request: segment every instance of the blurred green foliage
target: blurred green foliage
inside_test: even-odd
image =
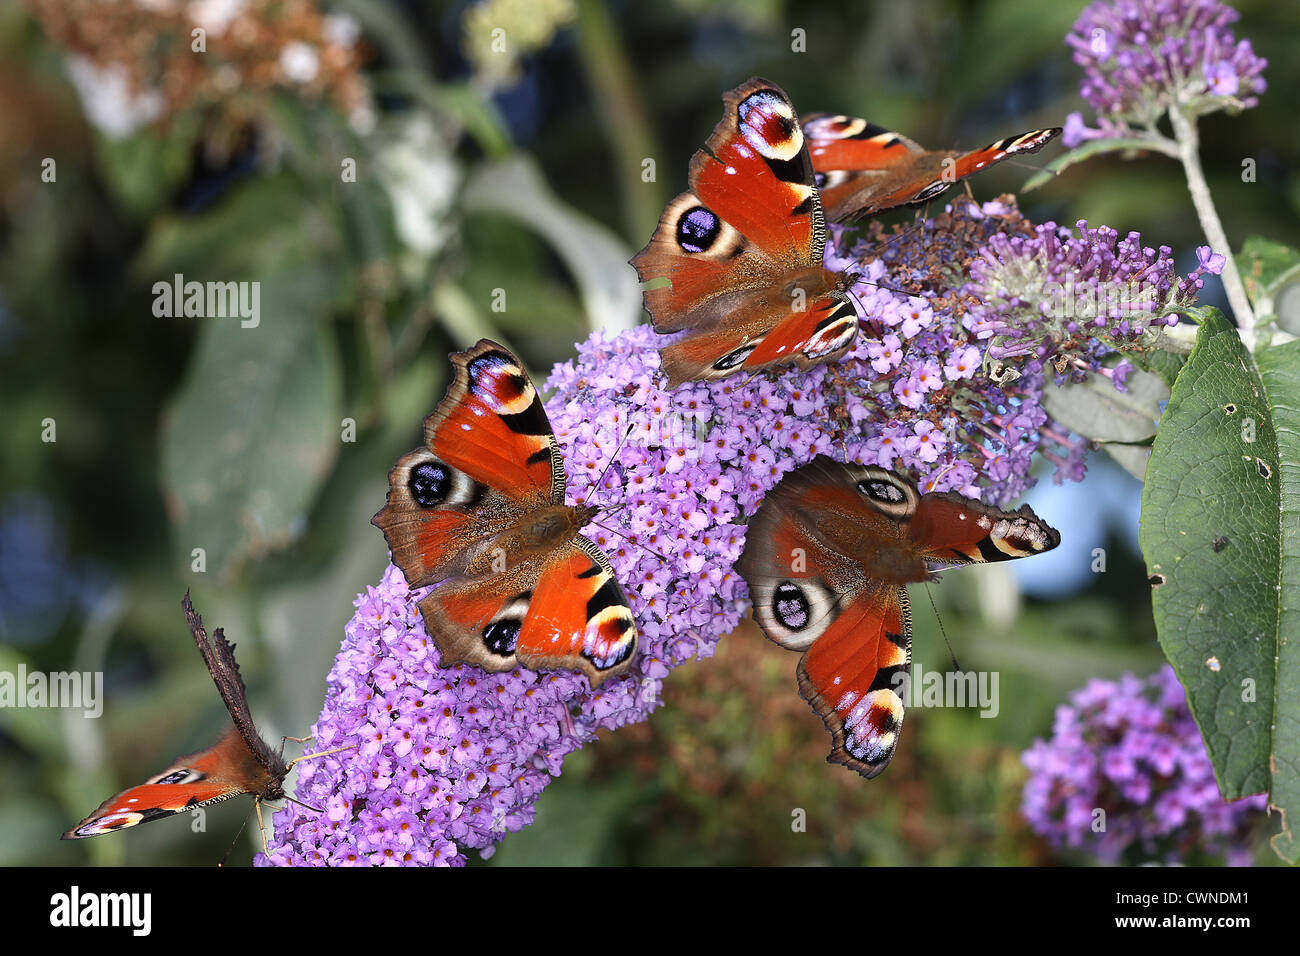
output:
[[[303,735],[314,719],[354,595],[380,575],[387,553],[368,517],[382,505],[390,463],[418,441],[420,422],[443,392],[447,351],[488,334],[510,342],[542,374],[593,327],[637,321],[634,275],[620,263],[648,238],[664,202],[684,186],[687,161],[719,117],[719,93],[754,73],[781,83],[803,109],[854,112],[931,145],[975,145],[1034,126],[1059,125],[1078,103],[1076,71],[1061,40],[1082,3],[928,0],[905,4],[702,0],[486,5],[530,38],[508,70],[480,68],[482,27],[498,21],[465,3],[406,4],[345,0],[368,42],[376,121],[358,130],[327,103],[276,93],[234,117],[210,103],[115,140],[88,125],[58,49],[23,6],[0,4],[0,388],[7,426],[0,436],[0,667],[104,671],[107,703],[97,722],[66,711],[0,711],[0,863],[213,863],[222,856],[247,806],[237,801],[213,808],[202,836],[181,816],[110,838],[62,844],[57,835],[108,796],[216,737],[227,718],[184,629],[178,601],[188,587],[205,619],[234,638],[263,736]],[[675,674],[657,717],[575,755],[541,802],[536,825],[505,842],[495,863],[1051,863],[1018,816],[1021,748],[1049,730],[1054,706],[1089,677],[1152,671],[1159,662],[1141,560],[1114,539],[1109,568],[1085,592],[1051,604],[1006,602],[1015,585],[996,568],[955,573],[933,592],[961,666],[1000,671],[1002,711],[995,721],[968,711],[910,711],[903,744],[886,776],[871,783],[823,762],[827,735],[794,690],[793,660],[745,628],[724,640],[719,655]],[[1237,32],[1269,59],[1269,91],[1253,111],[1203,122],[1204,162],[1230,237],[1258,234],[1300,245],[1300,128],[1294,123],[1300,8],[1248,0]],[[1187,253],[1202,240],[1176,164],[1154,157],[1086,163],[1024,198],[1032,219],[1103,222]],[[262,319],[254,337],[230,319],[155,318],[151,287],[172,277],[260,282]],[[917,661],[937,670],[948,662],[935,619],[917,603]],[[981,198],[1016,189],[1032,170],[1004,163],[971,184]],[[242,836],[232,861],[249,860],[256,828]],[[1241,182],[1245,158],[1258,161],[1258,182]],[[57,160],[57,182],[41,182],[44,158]],[[794,809],[807,810],[807,833],[791,831]],[[41,442],[43,420],[57,422],[57,442]],[[807,52],[791,52],[794,29],[805,30]],[[193,548],[205,548],[206,572],[193,572]],[[507,311],[491,311],[495,289],[507,294]]]

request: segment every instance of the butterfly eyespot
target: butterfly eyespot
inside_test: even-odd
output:
[[[409,477],[409,490],[416,503],[423,508],[435,508],[446,501],[452,486],[452,476],[449,468],[442,464],[431,462],[424,462],[411,469]]]
[[[154,781],[153,784],[160,785],[166,785],[191,783],[205,778],[203,773],[189,769],[180,769],[164,776]]]
[[[942,180],[936,180],[918,192],[910,202],[913,203],[919,203],[930,199],[946,191],[953,183]]]
[[[845,734],[844,749],[853,757],[869,765],[882,765],[888,761],[896,745],[903,714],[903,704],[901,698],[892,690],[883,689],[870,692],[854,704],[843,717]],[[878,773],[882,766],[873,771]]]
[[[780,147],[788,147],[797,127],[791,106],[779,92],[770,88],[758,90],[745,98],[737,107],[741,135],[766,158],[788,158]],[[794,140],[796,149],[803,143],[801,134]]]
[[[717,216],[704,206],[695,206],[682,214],[677,222],[676,237],[678,243],[684,251],[690,254],[699,254],[707,251],[716,241],[721,231],[721,222]]]
[[[515,652],[516,644],[521,628],[521,621],[517,619],[500,619],[490,622],[483,632],[484,644],[491,653],[501,656],[509,656]]]
[[[549,425],[540,429],[535,409],[536,393],[529,379],[512,356],[503,351],[488,351],[476,357],[466,367],[470,391],[490,409],[500,415],[514,431],[527,434],[543,434],[549,431]]]
[[[742,364],[745,360],[755,349],[759,343],[755,342],[729,352],[713,364],[712,368],[717,371],[728,371]]]
[[[905,502],[907,497],[905,491],[895,484],[881,479],[863,479],[857,483],[857,487],[860,492],[871,500],[887,504],[896,505]]]
[[[811,604],[801,588],[787,581],[780,584],[773,590],[772,605],[773,614],[781,625],[793,631],[801,630],[808,625],[811,615]]]

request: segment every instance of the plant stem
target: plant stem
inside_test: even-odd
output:
[[[642,178],[643,160],[664,155],[657,147],[633,71],[619,42],[613,18],[605,5],[595,0],[578,0],[579,52],[597,112],[616,160],[616,175],[620,190],[625,234],[639,244],[653,229],[667,198],[655,177],[647,183]]]
[[[1254,351],[1256,340],[1256,321],[1232,252],[1205,179],[1199,157],[1199,136],[1195,121],[1176,104],[1169,108],[1170,119],[1179,148],[1179,158],[1183,166],[1190,193],[1204,233],[1213,251],[1224,254],[1225,263],[1221,276],[1243,345],[1250,351]]]

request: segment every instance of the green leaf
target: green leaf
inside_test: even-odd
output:
[[[32,708],[16,706],[0,706],[0,729],[5,735],[33,753],[60,752],[62,748],[57,722],[51,719],[51,710],[47,708]],[[4,674],[16,694],[23,695],[27,692],[27,686],[17,684],[20,667],[26,675],[44,674],[40,666],[29,657],[14,649],[0,645],[0,674]]]
[[[324,265],[280,269],[261,283],[260,322],[246,329],[239,318],[203,318],[200,338],[190,369],[164,416],[161,477],[179,558],[188,569],[194,548],[204,548],[207,572],[230,578],[242,564],[290,541],[297,533],[339,449],[341,371],[329,327],[317,320],[326,312],[334,277]]]
[[[507,158],[512,148],[507,125],[494,104],[469,82],[434,83],[424,70],[376,71],[373,82],[379,91],[409,96],[432,112],[439,128],[450,138],[462,129],[475,140],[476,144],[491,160]]]
[[[1286,245],[1256,236],[1247,238],[1240,253],[1236,255],[1237,266],[1257,317],[1257,325],[1266,327],[1274,323],[1290,336],[1300,336],[1300,252]]]
[[[1125,469],[1139,479],[1143,478],[1151,449],[1139,444],[1156,435],[1156,423],[1160,416],[1160,403],[1169,397],[1169,388],[1159,375],[1134,369],[1128,377],[1125,392],[1120,392],[1102,375],[1091,375],[1083,382],[1058,386],[1048,381],[1041,396],[1043,407],[1053,418],[1077,434],[1095,442]]]
[[[389,559],[383,535],[369,520],[383,506],[388,489],[387,473],[394,462],[420,441],[421,423],[441,397],[449,364],[445,359],[425,354],[410,363],[388,383],[384,415],[368,427],[359,422],[359,441],[343,445],[340,459],[314,513],[320,530],[313,532],[321,559],[315,566],[296,551],[278,560],[293,561],[296,578],[285,583],[271,574],[258,576],[267,586],[260,604],[260,623],[277,665],[277,710],[287,731],[296,735],[315,720],[320,711],[323,682],[343,637],[342,624],[353,614],[352,603],[360,582],[377,581]]]
[[[1091,375],[1082,383],[1071,383],[1060,387],[1048,381],[1043,391],[1042,403],[1046,411],[1055,419],[1080,435],[1094,441],[1139,442],[1156,434],[1156,422],[1160,416],[1160,403],[1169,398],[1169,389],[1158,375],[1134,369],[1126,379],[1126,391],[1119,392],[1109,379],[1101,375]]]
[[[1027,180],[1021,188],[1022,193],[1029,192],[1051,182],[1067,168],[1097,155],[1113,152],[1153,151],[1176,157],[1174,146],[1163,139],[1131,138],[1112,138],[1088,140],[1078,147],[1056,158]]]
[[[634,326],[641,316],[641,295],[635,271],[626,265],[631,252],[620,239],[600,223],[588,218],[556,198],[549,188],[533,160],[521,155],[478,171],[463,192],[466,210],[479,212],[490,211],[522,221],[544,236],[568,267],[577,282],[590,327],[623,330]],[[509,289],[509,275],[502,275],[501,287]]]
[[[60,848],[53,848],[51,837],[69,826],[69,821],[61,815],[57,806],[47,799],[37,796],[27,796],[30,790],[25,788],[17,793],[10,792],[0,810],[0,832],[6,837],[0,843],[0,866],[32,865],[36,860],[48,866],[53,863],[52,850],[59,853],[60,862],[70,866],[70,861],[62,858],[70,856]]]
[[[124,209],[142,220],[166,205],[174,190],[182,184],[190,173],[194,154],[194,144],[200,132],[198,117],[192,113],[184,113],[175,118],[163,132],[145,130],[124,138],[97,136],[95,146],[96,166],[110,192]]]
[[[1285,475],[1279,457],[1277,424],[1291,433],[1285,441],[1294,446],[1295,408],[1300,402],[1293,371],[1279,372],[1284,357],[1295,367],[1295,352],[1287,352],[1271,364],[1267,389],[1232,326],[1215,310],[1207,310],[1194,349],[1175,384],[1156,435],[1143,493],[1140,542],[1153,585],[1153,610],[1160,643],[1185,688],[1225,798],[1234,799],[1273,788],[1274,802],[1290,811],[1297,785],[1296,721],[1300,711],[1300,663],[1294,662],[1300,592],[1297,587],[1296,537],[1295,448],[1289,449]],[[1287,830],[1284,843],[1293,860],[1295,847]],[[1276,669],[1282,660],[1291,664],[1287,674]],[[1274,760],[1287,755],[1292,764]]]
[[[268,264],[334,253],[341,258],[337,207],[332,203],[322,203],[298,180],[289,174],[274,174],[250,180],[209,209],[195,215],[169,215],[155,219],[146,243],[132,267],[138,280],[151,284],[181,272],[187,279],[220,280],[253,278],[248,274],[265,271]]]
[[[1277,582],[1277,625],[1276,698],[1272,729],[1273,750],[1270,804],[1282,812],[1283,828],[1271,841],[1280,856],[1294,863],[1300,858],[1300,842],[1294,838],[1294,828],[1300,809],[1300,641],[1295,640],[1300,623],[1300,341],[1264,350],[1258,357],[1260,374],[1274,422],[1279,450],[1279,466],[1275,477],[1280,493],[1279,525],[1281,562]]]
[[[1236,254],[1235,259],[1249,298],[1258,311],[1271,312],[1271,299],[1275,290],[1300,275],[1300,252],[1286,245],[1258,236],[1251,236],[1246,239],[1240,253]]]
[[[1146,352],[1134,353],[1133,357],[1136,364],[1144,370],[1159,375],[1168,388],[1172,388],[1179,373],[1186,362],[1186,356],[1157,348]]]
[[[1100,446],[1102,450],[1126,471],[1139,480],[1144,480],[1151,453],[1151,446],[1140,444],[1107,443]]]

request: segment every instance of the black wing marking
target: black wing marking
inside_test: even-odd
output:
[[[274,776],[283,777],[285,766],[282,756],[267,744],[255,727],[247,701],[246,690],[234,653],[234,646],[226,640],[223,629],[217,628],[210,639],[199,615],[194,609],[187,590],[182,605],[192,635],[219,692],[241,737],[254,757]]]

